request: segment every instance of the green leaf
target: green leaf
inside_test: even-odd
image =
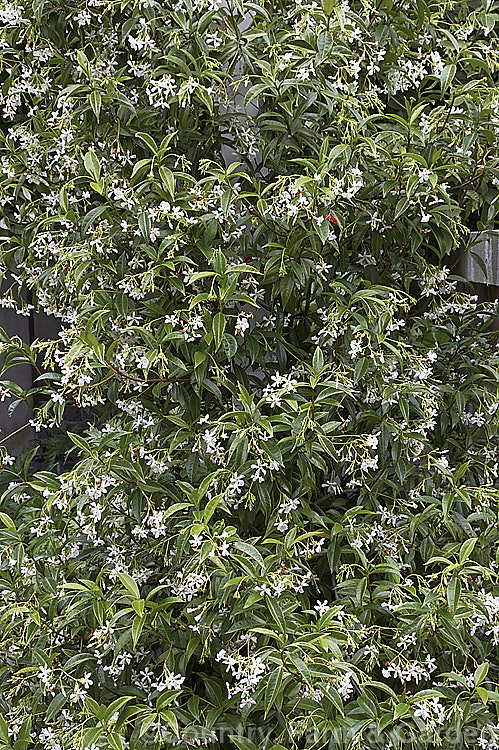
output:
[[[85,663],[90,660],[94,658],[91,654],[81,652],[74,655],[68,659],[64,665],[65,672],[80,664]],[[82,587],[76,590],[85,590],[90,591],[93,589],[94,593],[99,593],[100,590],[98,585],[96,584],[92,587]]]
[[[156,708],[159,710],[165,707],[178,698],[182,694],[182,690],[166,690],[157,697],[156,702]]]
[[[258,746],[255,743],[248,739],[243,737],[233,735],[229,735],[229,738],[238,750],[259,750]]]
[[[24,721],[18,733],[16,742],[14,744],[14,750],[26,750],[31,743],[30,735],[32,723],[32,717],[28,716]]]
[[[394,713],[394,720],[398,720],[401,716],[405,716],[411,714],[412,710],[410,705],[405,703],[399,703],[395,706]]]
[[[195,94],[196,98],[200,100],[206,107],[212,116],[214,110],[213,103],[213,99],[210,93],[206,90],[200,87],[195,90]]]
[[[150,236],[151,232],[151,220],[148,212],[143,211],[139,216],[138,221],[139,227],[142,237],[147,240]]]
[[[220,348],[225,330],[226,324],[226,319],[222,312],[218,312],[213,319],[212,328],[214,340],[215,350],[216,351]]]
[[[488,703],[489,698],[489,694],[487,690],[486,689],[481,687],[477,687],[475,690],[484,705]]]
[[[220,503],[221,497],[216,495],[210,499],[206,505],[204,509],[203,516],[203,523],[207,524]]]
[[[0,740],[1,740],[7,745],[9,745],[9,741],[8,728],[7,724],[5,720],[1,715],[0,717]]]
[[[246,110],[249,104],[255,99],[256,99],[265,91],[272,87],[268,82],[264,83],[259,83],[249,88],[245,95],[244,102],[244,106]]]
[[[101,95],[99,91],[94,90],[90,94],[89,98],[91,107],[94,113],[97,120],[99,120],[100,116],[101,104]]]
[[[68,198],[67,191],[65,187],[63,187],[59,192],[59,204],[63,213],[67,213],[69,209],[69,203]]]
[[[271,614],[274,621],[278,624],[281,631],[285,634],[287,631],[286,622],[283,611],[280,605],[276,599],[267,596],[265,597],[267,606]]]
[[[45,721],[50,721],[62,708],[68,700],[68,696],[62,693],[58,693],[52,700],[49,705],[45,714]]]
[[[478,666],[475,670],[474,675],[474,684],[477,688],[485,679],[487,675],[489,668],[489,662],[484,662]]]
[[[90,210],[84,217],[81,223],[80,232],[81,236],[84,237],[87,231],[96,219],[107,209],[107,205],[100,205]]]
[[[159,174],[162,181],[164,183],[171,198],[174,200],[176,192],[175,189],[175,178],[171,170],[163,166],[159,167]]]
[[[301,658],[296,654],[289,651],[287,655],[306,682],[309,684],[311,683],[311,677],[310,672],[307,666]]]
[[[460,600],[461,590],[461,585],[460,580],[456,572],[454,572],[451,579],[447,589],[447,598],[450,610],[453,615],[456,611]]]
[[[319,373],[324,366],[324,358],[321,348],[317,347],[314,353],[312,361],[312,367],[315,373]]]
[[[100,719],[104,718],[106,707],[100,704],[90,696],[87,694],[85,697],[85,702],[88,708],[89,708],[93,715]]]
[[[234,542],[234,547],[243,552],[254,560],[261,565],[263,565],[264,561],[262,556],[260,552],[252,545],[246,542],[238,540]]]
[[[90,454],[92,453],[92,449],[90,443],[84,438],[79,435],[75,434],[76,433],[66,432],[71,441],[72,442],[85,453]]]
[[[109,732],[107,735],[107,740],[109,744],[113,750],[123,750],[123,744],[121,736],[116,732]]]
[[[456,74],[456,64],[449,64],[445,65],[441,72],[440,76],[440,80],[442,92],[445,92],[446,90],[451,84]]]
[[[138,737],[142,737],[147,731],[153,723],[157,721],[158,717],[157,713],[151,713],[150,715],[145,717],[142,721],[140,725],[140,729]]]
[[[354,372],[354,382],[356,383],[360,381],[366,373],[370,366],[371,360],[367,357],[360,357],[356,362]]]
[[[136,599],[140,599],[140,592],[136,581],[129,574],[122,572],[118,572],[118,577],[120,581],[125,587]]]
[[[393,689],[388,685],[384,683],[377,681],[369,680],[362,683],[362,687],[366,686],[367,687],[373,687],[382,691],[389,695],[393,698],[398,700],[399,698]]]
[[[145,606],[145,600],[143,599],[137,599],[133,601],[132,600],[131,605],[132,609],[140,616],[142,616],[144,612]]]
[[[91,74],[90,63],[86,55],[82,50],[78,50],[76,54],[78,65],[88,78]]]
[[[342,699],[337,690],[333,686],[329,685],[323,689],[324,699],[330,702],[339,713],[343,716],[344,714],[344,708]]]
[[[145,616],[136,615],[132,622],[132,639],[133,647],[135,648],[139,640],[146,620]]]
[[[401,217],[400,216],[406,212],[410,205],[408,198],[404,196],[404,197],[400,198],[397,203],[395,208],[394,217],[394,221]]]
[[[84,167],[87,172],[93,179],[96,183],[100,180],[101,168],[97,157],[94,151],[88,151],[84,157]]]
[[[233,192],[231,188],[225,190],[221,198],[221,207],[223,212],[226,217],[228,217],[229,213],[230,204],[233,197]]]
[[[265,717],[266,717],[269,711],[275,702],[280,692],[283,675],[283,668],[281,664],[271,672],[268,679],[265,691],[264,699]]]
[[[198,368],[206,359],[206,353],[201,351],[196,351],[194,354],[194,364],[195,368]]]
[[[473,537],[466,540],[461,546],[459,553],[459,563],[462,564],[467,560],[468,560],[471,555],[478,540],[478,537]]]
[[[238,351],[238,346],[237,339],[233,335],[226,332],[223,337],[222,342],[222,348],[227,358],[228,359],[232,359]]]
[[[127,695],[128,696],[123,696],[116,699],[107,707],[104,717],[104,722],[107,724],[115,714],[120,712],[123,707],[128,703],[135,698],[135,696]]]
[[[154,139],[149,133],[141,132],[135,134],[136,138],[142,141],[147,145],[155,156],[158,152],[158,148]]]
[[[329,53],[333,46],[333,38],[330,32],[326,31],[320,33],[317,40],[318,56],[318,61],[321,62],[327,58]]]
[[[160,713],[161,718],[167,722],[167,723],[173,731],[177,737],[179,732],[178,725],[178,721],[176,716],[174,712],[170,710],[161,710]]]
[[[86,731],[83,737],[82,742],[82,747],[84,748],[91,747],[101,736],[103,731],[101,727],[92,727]]]
[[[12,518],[5,513],[1,512],[0,513],[0,520],[5,526],[13,531],[17,531],[16,525],[15,524]]]

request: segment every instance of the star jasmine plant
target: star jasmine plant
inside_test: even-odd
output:
[[[0,3],[0,263],[2,307],[21,316],[48,315],[55,326],[28,343],[0,328],[1,400],[30,406],[34,440],[16,457],[5,434],[0,441],[0,750],[141,750],[207,747],[213,750],[496,750],[499,746],[498,383],[497,302],[484,301],[457,271],[477,232],[494,231],[499,195],[498,0],[147,0],[15,0]],[[12,369],[24,363],[32,369],[34,386],[24,390]]]

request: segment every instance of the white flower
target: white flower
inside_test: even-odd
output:
[[[93,681],[91,678],[91,673],[89,672],[85,672],[83,678],[81,678],[82,683],[84,688],[87,689],[92,685],[93,685]]]
[[[255,586],[255,590],[263,596],[264,594],[271,595],[272,593],[272,589],[266,584],[263,584]]]
[[[279,519],[274,522],[274,524],[278,531],[282,533],[288,530],[289,526],[289,521],[285,519]]]
[[[255,702],[252,696],[258,684],[263,677],[266,670],[266,665],[260,657],[251,655],[243,656],[236,652],[229,654],[223,649],[217,653],[216,661],[223,663],[234,679],[234,686],[227,682],[226,685],[229,698],[235,695],[239,697],[241,709],[242,708]]]
[[[345,699],[349,699],[353,695],[354,691],[354,685],[352,679],[353,673],[349,672],[342,677],[337,684],[336,688],[340,696]]]
[[[247,316],[241,314],[237,318],[235,328],[235,335],[243,335],[246,330],[250,327],[249,321]]]
[[[362,346],[361,342],[356,339],[352,339],[351,343],[350,341],[349,353],[352,358],[356,358],[358,354],[362,351]]]
[[[51,683],[51,675],[52,673],[50,668],[46,665],[41,665],[38,670],[37,676],[40,680],[45,686],[49,687]]]
[[[251,480],[261,483],[264,481],[267,473],[267,468],[265,464],[259,459],[255,463],[251,464],[251,469],[255,470],[251,476]]]
[[[378,469],[378,457],[377,455],[373,457],[364,458],[362,462],[360,467],[363,472],[373,469]]]
[[[75,703],[85,698],[87,693],[85,689],[80,685],[76,684],[70,696],[70,702]]]
[[[167,670],[164,676],[163,684],[167,690],[179,690],[185,681],[185,677],[179,674],[176,675],[171,672]]]
[[[81,26],[86,26],[90,24],[92,20],[91,14],[87,11],[83,10],[75,16],[75,20],[78,25]]]
[[[191,538],[190,543],[190,545],[196,549],[201,546],[205,538],[201,535],[195,535]]]
[[[177,596],[185,601],[190,602],[199,592],[203,588],[207,581],[206,575],[192,572],[184,576],[182,572],[178,570],[176,579],[171,582],[171,590],[173,596]]]
[[[229,556],[230,548],[228,542],[224,541],[223,541],[220,547],[219,551],[221,556],[225,557]]]
[[[329,602],[326,601],[326,600],[322,601],[323,602],[318,601],[314,608],[317,612],[319,617],[320,617],[326,613],[330,608]]]

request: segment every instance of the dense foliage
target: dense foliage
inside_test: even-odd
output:
[[[499,356],[492,325],[497,309],[462,290],[454,269],[473,229],[493,228],[498,198],[499,73],[496,0],[340,0],[309,1],[157,0],[8,0],[0,5],[2,304],[26,315],[34,308],[61,319],[60,337],[27,344],[2,332],[3,395],[32,404],[34,426],[66,440],[65,461],[53,462],[41,443],[15,459],[2,449],[0,552],[0,749],[192,748],[204,743],[214,750],[436,748],[499,748],[498,421]],[[38,376],[30,393],[8,379],[10,366],[28,361]],[[64,419],[76,403],[89,421],[69,428]],[[43,472],[31,463],[36,453],[45,463]]]

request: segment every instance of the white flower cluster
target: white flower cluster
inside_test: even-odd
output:
[[[289,526],[289,519],[281,517],[289,515],[300,506],[300,501],[297,499],[290,499],[288,498],[281,503],[278,509],[278,518],[274,522],[274,524],[278,530],[278,531],[283,532],[287,530]]]
[[[478,595],[481,607],[474,612],[471,618],[472,624],[471,631],[471,635],[478,633],[491,639],[492,643],[495,645],[499,644],[499,598],[488,592],[481,590]]]
[[[245,476],[236,472],[232,476],[225,490],[224,499],[231,507],[238,508],[242,500],[241,496],[245,486]]]
[[[185,681],[185,677],[179,674],[173,674],[170,670],[166,669],[163,675],[161,682],[156,687],[159,691],[166,690],[179,690],[182,686]]]
[[[345,700],[350,699],[354,693],[355,689],[354,681],[352,679],[354,675],[353,672],[348,672],[338,679],[336,684],[336,688],[340,696]]]
[[[5,2],[0,9],[0,23],[11,26],[15,26],[27,20],[23,18],[23,15],[25,10],[22,5],[11,2]]]
[[[197,596],[207,583],[208,579],[206,575],[199,573],[193,572],[186,574],[180,571],[178,571],[176,576],[170,583],[172,595],[178,597],[187,602],[191,602],[193,598]],[[168,580],[164,582],[168,584]]]
[[[418,684],[422,681],[430,680],[433,672],[437,670],[437,665],[435,659],[428,654],[424,662],[418,661],[406,661],[404,665],[400,660],[389,664],[382,669],[382,673],[385,678],[393,677],[405,683],[412,682]]]
[[[166,73],[161,77],[157,79],[151,78],[148,83],[146,89],[146,94],[151,105],[156,108],[163,109],[168,109],[170,106],[173,99],[177,93],[177,87],[175,79],[170,74]]]
[[[296,390],[297,383],[299,382],[288,374],[275,373],[271,375],[271,382],[263,389],[263,396],[270,405],[273,408],[281,406],[282,400],[284,396],[291,393]]]
[[[275,461],[271,459],[258,459],[250,466],[253,471],[251,477],[251,481],[262,483],[266,478],[268,472],[277,471],[279,468],[279,464]]]
[[[416,702],[417,707],[414,712],[414,716],[421,718],[429,729],[435,729],[445,723],[446,717],[446,713],[445,708],[442,704],[440,698],[436,697]]]
[[[286,591],[292,591],[298,593],[303,593],[307,587],[311,585],[311,574],[308,570],[305,574],[297,565],[287,569],[283,564],[279,573],[268,573],[266,581],[255,586],[254,590],[262,596],[267,595],[273,597],[278,598]]]
[[[496,725],[495,727],[487,727],[487,729],[484,729],[483,734],[477,740],[477,747],[481,750],[499,750],[499,726]],[[493,732],[493,735],[490,733]]]
[[[217,653],[216,661],[224,664],[226,668],[235,680],[235,684],[226,683],[227,692],[229,698],[237,695],[239,698],[239,704],[241,708],[255,703],[253,696],[255,690],[266,671],[266,665],[260,657],[252,655],[250,656],[242,656],[236,651],[229,653],[224,648]]]
[[[449,280],[450,269],[445,266],[438,268],[427,265],[423,277],[424,285],[421,293],[425,296],[444,295],[456,291],[457,281]]]

